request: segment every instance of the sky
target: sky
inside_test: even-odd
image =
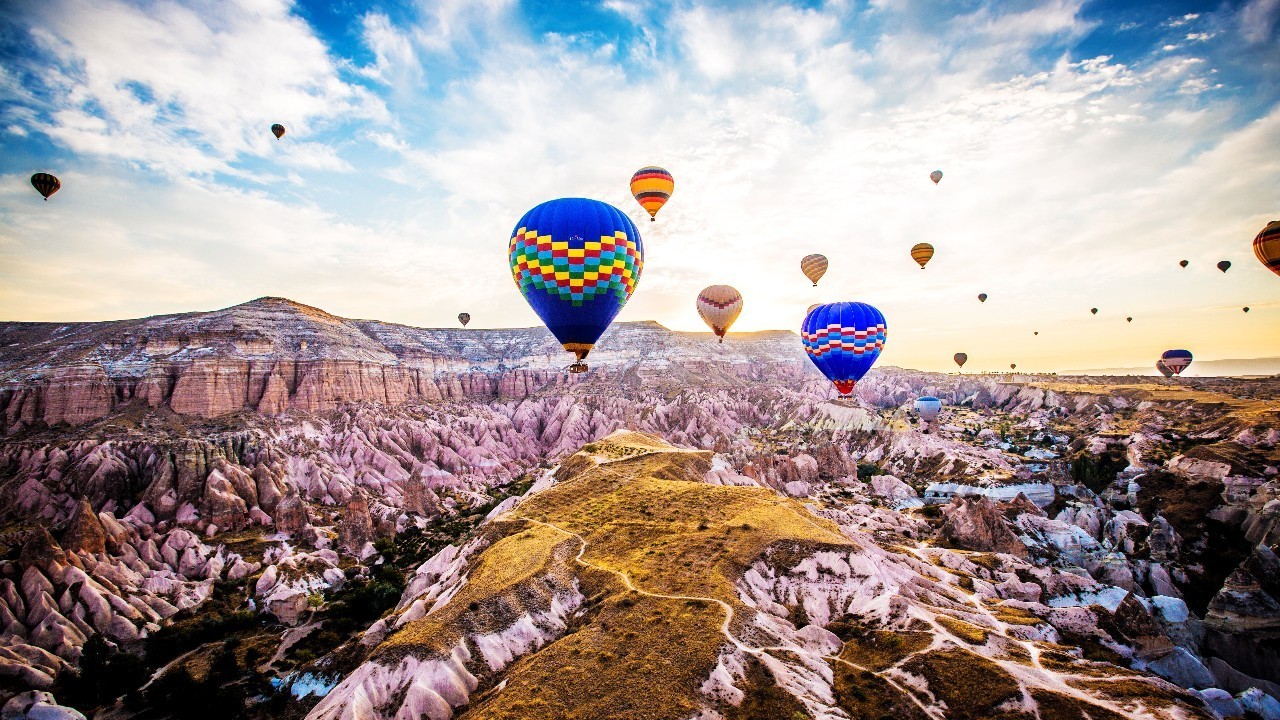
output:
[[[805,3],[457,0],[433,2],[13,0],[0,5],[0,320],[88,321],[216,309],[272,294],[340,314],[427,327],[455,327],[457,312],[471,313],[471,327],[526,327],[540,324],[511,281],[505,253],[516,220],[538,202],[567,195],[602,199],[628,212],[643,234],[647,261],[636,292],[617,320],[656,320],[676,330],[703,330],[693,299],[706,285],[730,283],[746,298],[735,330],[796,329],[810,303],[859,299],[883,310],[889,334],[881,364],[949,370],[953,352],[969,354],[968,370],[1053,370],[1151,365],[1165,348],[1186,348],[1202,359],[1280,357],[1280,279],[1253,258],[1251,239],[1280,213],[1280,0],[1221,2],[886,0]],[[675,193],[652,224],[628,191],[630,175],[645,164],[662,165],[675,176]],[[831,268],[816,289],[799,272],[802,255],[827,254]],[[28,182],[40,170],[59,176],[63,189],[44,203]],[[923,272],[908,251],[923,240],[937,251]],[[268,130],[277,121],[289,129],[278,142]]]

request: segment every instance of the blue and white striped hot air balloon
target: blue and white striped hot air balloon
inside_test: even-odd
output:
[[[940,414],[942,407],[942,403],[938,398],[931,396],[923,396],[914,401],[914,408],[919,417],[926,422],[931,422]]]
[[[807,354],[816,367],[835,385],[841,396],[851,395],[857,382],[867,373],[877,360],[886,340],[886,322],[882,313],[873,306],[859,302],[837,302],[817,306],[805,316],[801,334]]]

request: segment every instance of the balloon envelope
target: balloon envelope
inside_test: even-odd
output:
[[[1165,364],[1163,360],[1158,360],[1156,364],[1156,369],[1166,378],[1170,377],[1174,374],[1172,370]]]
[[[40,172],[32,175],[30,181],[33,186],[43,197],[47,201],[49,197],[60,189],[60,180],[52,174]]]
[[[1189,265],[1189,261],[1184,259],[1180,261],[1179,265],[1184,268],[1185,268]]]
[[[271,131],[276,138],[279,139],[285,134],[286,134],[286,130],[284,126],[280,124],[273,124],[271,127]]]
[[[655,166],[647,166],[635,172],[630,183],[630,189],[637,202],[651,215],[651,221],[655,220],[657,213],[669,199],[674,190],[674,180],[672,174],[663,168]]]
[[[576,354],[579,362],[570,368],[576,372],[586,370],[582,361],[633,293],[643,268],[644,254],[641,236],[631,220],[617,208],[602,202],[580,198],[563,198],[542,203],[529,211],[516,224],[509,242],[509,262],[516,285],[530,305],[565,349]]]
[[[985,303],[986,300],[988,296],[986,293],[981,293],[977,296],[979,300],[979,301]]]
[[[930,173],[930,178],[935,185],[939,183],[943,176],[942,170],[935,170]]]
[[[1251,309],[1247,306],[1246,306],[1242,308],[1243,312],[1248,313],[1250,310]]]
[[[873,306],[859,302],[838,302],[821,305],[808,314],[803,322],[801,335],[808,357],[834,385],[842,396],[849,396],[858,382],[877,360],[886,341],[886,322],[881,312]]]
[[[723,342],[723,337],[742,311],[743,299],[739,291],[729,285],[713,285],[702,290],[697,297],[696,304],[697,311],[704,321]]]
[[[1133,319],[1132,317],[1127,317],[1126,320],[1129,323],[1131,323]]]
[[[1175,375],[1179,375],[1191,364],[1193,357],[1191,352],[1183,349],[1166,350],[1162,355],[1161,359],[1165,366]]]
[[[1255,238],[1253,244],[1253,248],[1256,256],[1260,262],[1274,273],[1280,276],[1280,220],[1270,221]]]
[[[1096,315],[1098,312],[1098,308],[1091,308],[1090,313]]]
[[[917,262],[922,270],[927,264],[934,254],[934,247],[928,243],[918,243],[911,248],[910,254],[913,260]]]
[[[1011,369],[1016,369],[1016,363],[1011,363],[1010,366]]]
[[[919,417],[926,422],[931,422],[940,414],[942,407],[942,403],[938,398],[931,396],[923,396],[915,400],[914,404],[914,408]]]
[[[957,353],[952,357],[955,363],[962,368],[967,361],[967,353]]]
[[[1217,267],[1221,272],[1226,273],[1231,266],[1231,262],[1224,260],[1217,263]]]
[[[466,326],[469,322],[471,318],[470,314],[465,312],[458,315],[458,319],[462,326]]]
[[[802,271],[811,281],[815,287],[820,279],[828,269],[828,260],[824,255],[818,254],[810,254],[801,259],[801,267]]]

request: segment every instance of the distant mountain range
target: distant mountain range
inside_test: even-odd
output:
[[[1183,375],[1190,377],[1221,377],[1268,376],[1280,374],[1280,357],[1266,357],[1264,358],[1208,360],[1195,360]],[[1129,367],[1073,370],[1059,374],[1108,375],[1146,375],[1155,376],[1159,375],[1153,364],[1148,367]]]

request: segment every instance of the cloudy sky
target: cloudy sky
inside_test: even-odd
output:
[[[285,296],[345,316],[449,327],[465,309],[478,327],[531,326],[538,322],[511,282],[505,252],[513,225],[527,209],[548,198],[583,195],[616,204],[638,221],[648,253],[644,276],[620,320],[655,319],[677,330],[703,329],[692,300],[705,285],[728,282],[743,292],[746,307],[735,329],[795,328],[811,302],[849,299],[878,305],[889,320],[884,363],[943,370],[956,350],[970,354],[970,368],[1043,370],[1151,364],[1166,347],[1186,347],[1202,359],[1280,356],[1280,280],[1252,258],[1251,239],[1280,209],[1280,0],[1225,2],[886,0],[817,3],[453,0],[410,2],[223,0],[176,2],[15,0],[0,7],[0,320],[109,320],[225,307],[265,295]],[[628,193],[629,175],[644,164],[661,164],[676,176],[676,193],[652,225]],[[832,268],[816,290],[800,275],[799,258],[811,251],[827,254]],[[58,174],[64,188],[45,204],[27,182],[37,170]],[[922,240],[938,248],[927,270],[918,270],[907,250]],[[275,121],[289,128],[280,142],[268,130]]]

